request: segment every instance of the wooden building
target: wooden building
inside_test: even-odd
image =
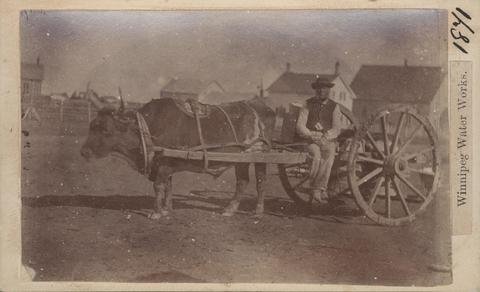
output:
[[[330,98],[333,100],[351,110],[352,108],[353,101],[356,97],[354,92],[344,80],[339,71],[339,63],[337,62],[333,73],[331,74],[299,73],[291,71],[289,62],[287,64],[286,69],[266,90],[266,100],[270,107],[288,109],[291,103],[301,103],[308,99],[316,94],[310,85],[318,78],[325,79],[335,84],[330,91]]]
[[[174,98],[183,100],[190,99],[195,99],[202,103],[206,103],[205,98],[215,92],[222,93],[226,91],[223,88],[217,81],[205,82],[200,80],[194,79],[172,79],[161,89],[160,94],[160,98]]]
[[[447,92],[447,85],[445,80],[446,72],[440,67],[416,66],[411,66],[405,61],[403,66],[377,65],[362,65],[355,77],[350,86],[357,96],[353,105],[353,111],[355,116],[364,121],[368,119],[379,111],[389,106],[409,105],[415,107],[422,115],[427,116],[435,127],[439,128],[441,124],[448,123]]]
[[[44,66],[40,63],[38,58],[36,64],[24,63],[21,64],[21,98],[22,102],[32,102],[34,98],[35,98],[41,95],[41,91],[42,83],[44,76]]]
[[[209,104],[219,104],[240,101],[249,100],[255,98],[256,94],[254,93],[232,92],[211,92],[207,94],[202,98],[202,103]]]

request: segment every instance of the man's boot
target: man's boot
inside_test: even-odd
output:
[[[328,195],[326,191],[327,190],[319,189],[313,189],[312,192],[312,197],[321,204],[328,204]]]

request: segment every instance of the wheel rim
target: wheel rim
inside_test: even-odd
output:
[[[309,162],[296,165],[279,165],[278,167],[280,179],[283,186],[289,197],[293,199],[297,203],[303,206],[313,203],[311,194],[308,189],[308,180],[310,171]]]
[[[437,150],[438,143],[436,134],[430,122],[410,108],[402,108],[396,110],[382,111],[356,135],[349,157],[349,185],[358,205],[371,220],[384,225],[398,225],[413,221],[418,214],[424,211],[431,201],[437,189],[439,176],[439,162]]]

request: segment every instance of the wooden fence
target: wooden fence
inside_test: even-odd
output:
[[[31,130],[44,134],[63,135],[72,135],[83,136],[87,134],[90,121],[95,118],[98,110],[89,101],[83,100],[71,100],[59,101],[39,98],[32,103],[26,103],[22,104],[22,115],[27,114],[22,121],[22,128],[28,127]],[[138,108],[143,104],[137,103],[129,103],[127,106],[128,109],[134,109]]]

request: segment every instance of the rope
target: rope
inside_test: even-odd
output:
[[[153,158],[154,152],[149,151],[149,149],[153,144],[148,126],[141,113],[137,112],[136,111],[136,116],[139,129],[140,136],[142,145],[142,149],[144,160],[144,169],[143,174],[147,176],[150,172],[150,165]]]
[[[240,145],[236,131],[232,122],[227,112],[219,105],[213,105],[217,108],[223,113],[226,118],[227,121],[232,131],[232,133],[234,137],[236,143]]]

